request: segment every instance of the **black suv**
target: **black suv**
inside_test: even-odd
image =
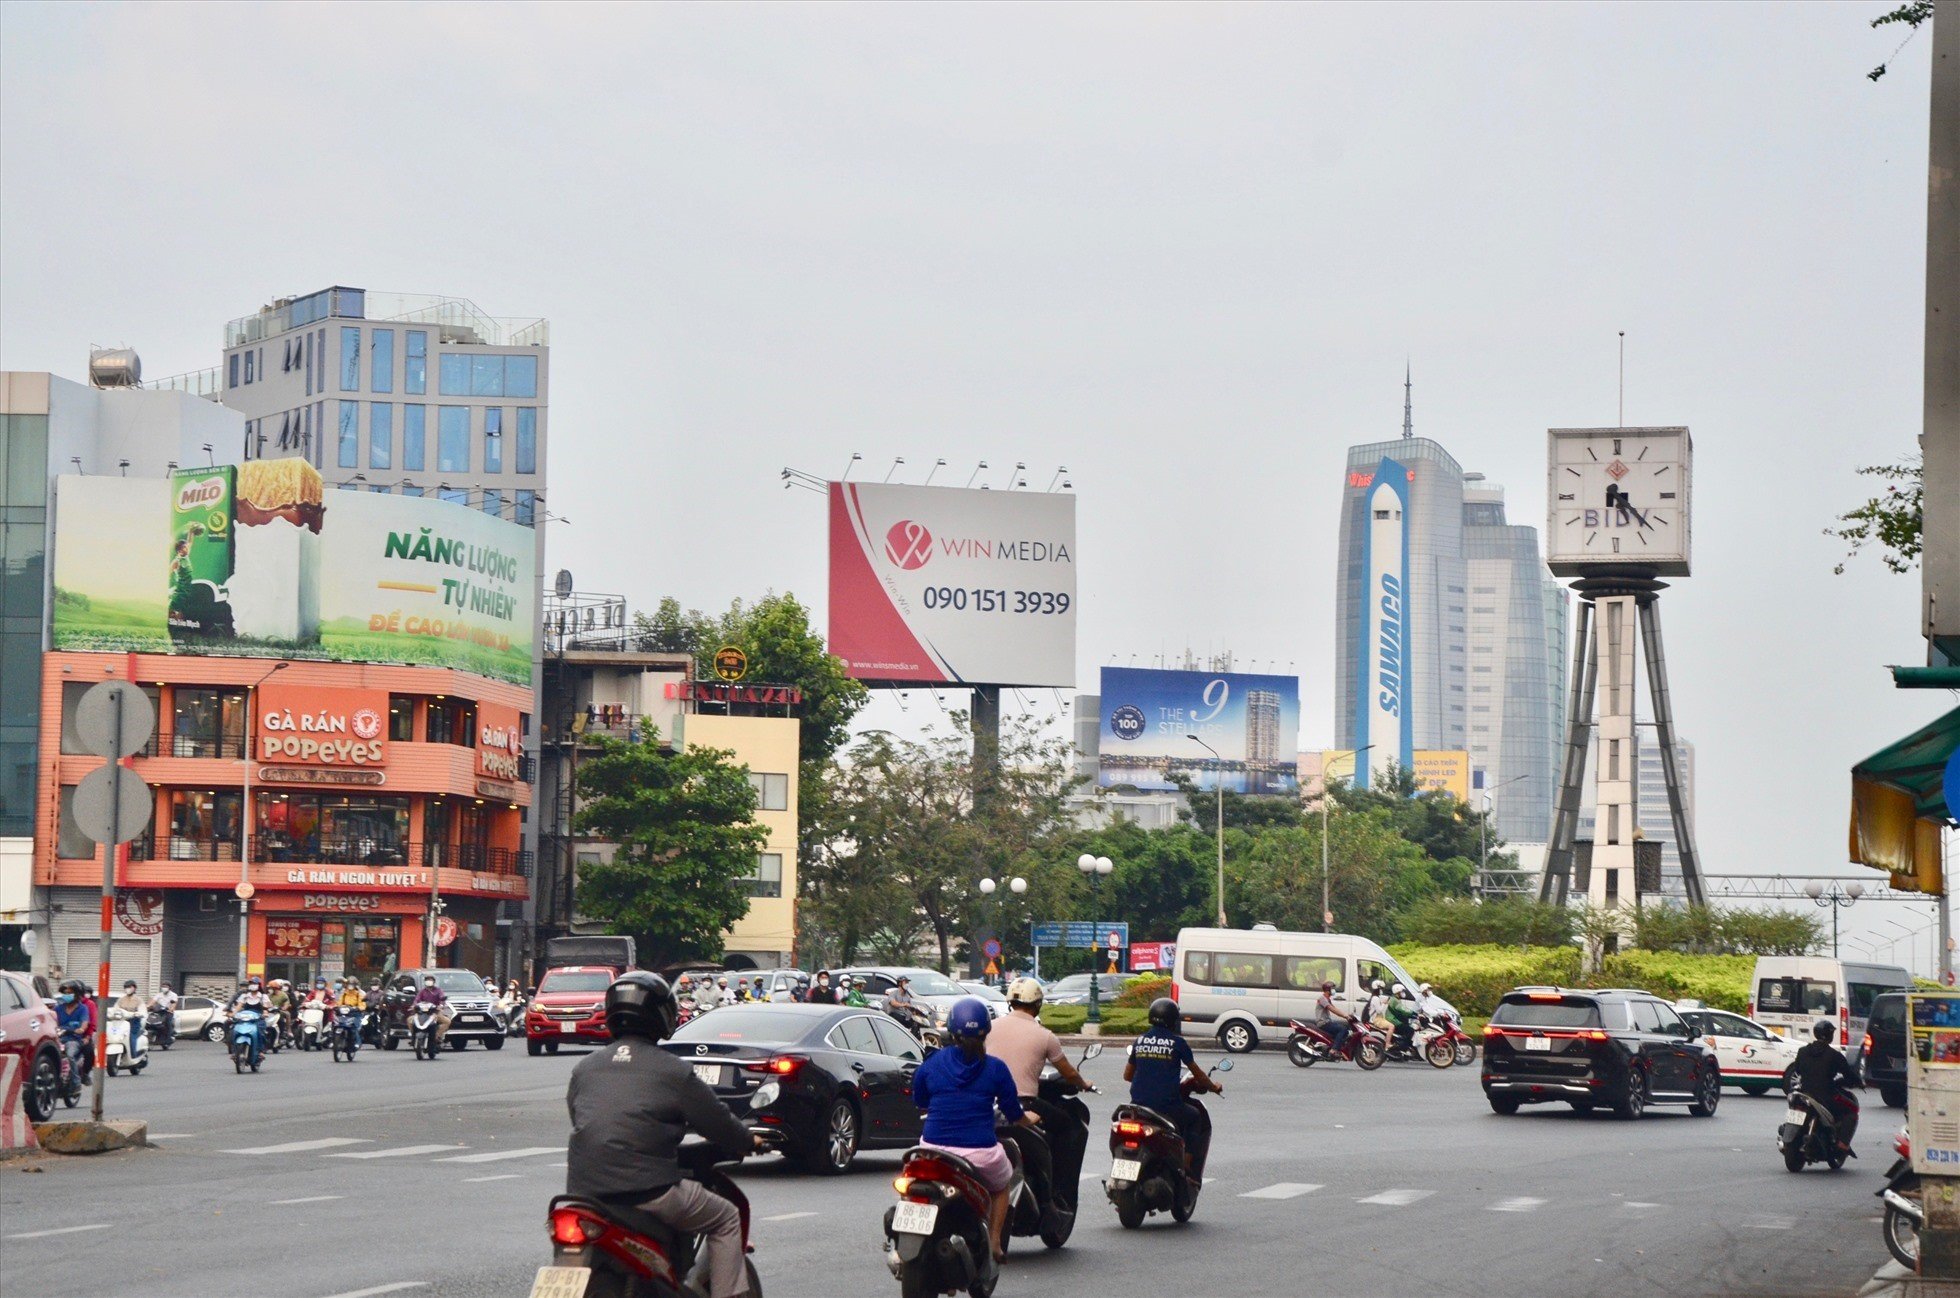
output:
[[[1649,1103],[1684,1104],[1698,1117],[1713,1116],[1719,1103],[1721,1080],[1716,1052],[1699,1040],[1667,1001],[1643,991],[1543,988],[1519,988],[1503,996],[1486,1027],[1482,1085],[1494,1113],[1514,1115],[1523,1104],[1563,1101],[1582,1114],[1604,1104],[1622,1118],[1639,1118]]]
[[[1896,1108],[1904,1107],[1908,1099],[1907,1066],[1908,1039],[1906,994],[1899,992],[1879,994],[1872,1001],[1859,1064],[1866,1084],[1878,1086],[1885,1105]]]

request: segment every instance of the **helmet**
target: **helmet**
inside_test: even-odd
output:
[[[1384,982],[1379,979],[1374,979],[1370,986],[1372,992],[1379,993],[1385,990]]]
[[[976,997],[965,997],[954,1003],[948,1015],[946,1029],[949,1036],[955,1039],[983,1039],[988,1035],[991,1025],[991,1016],[984,1002]]]
[[[1168,997],[1160,997],[1152,1001],[1148,1009],[1148,1020],[1151,1027],[1156,1030],[1175,1033],[1180,1030],[1178,1004]]]
[[[1321,985],[1321,991],[1325,993],[1331,993],[1336,990],[1336,984],[1331,981],[1323,981]]]
[[[847,988],[853,985],[852,977],[849,974],[839,975],[838,982],[839,987]]]
[[[79,980],[73,979],[63,980],[57,990],[61,993],[71,993],[79,997],[85,994],[85,988]]]
[[[1835,1025],[1827,1020],[1818,1023],[1813,1030],[1815,1038],[1819,1041],[1828,1044],[1833,1040],[1835,1033]]]
[[[641,1036],[657,1042],[672,1034],[677,1026],[678,1007],[671,989],[665,980],[658,975],[643,971],[625,973],[608,987],[604,1001],[605,1018],[608,1030],[614,1037]]]
[[[1392,988],[1392,994],[1399,998],[1406,996],[1406,989],[1402,983],[1396,982]]]
[[[1418,985],[1417,991],[1419,995],[1427,997],[1431,992],[1433,986],[1426,982]]]
[[[1045,993],[1040,983],[1029,976],[1014,979],[1007,991],[1007,998],[1010,1004],[1039,1008],[1043,1002]]]

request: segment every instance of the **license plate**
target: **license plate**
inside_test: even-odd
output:
[[[531,1298],[582,1298],[586,1294],[592,1272],[585,1267],[563,1267],[547,1265],[540,1267],[529,1294]]]
[[[575,1033],[577,1026],[576,1022],[568,1021],[562,1021],[559,1025],[559,1030],[561,1034],[571,1034]]]
[[[940,1205],[903,1200],[896,1205],[892,1228],[895,1233],[930,1235],[933,1231]]]
[[[1551,1041],[1547,1038],[1527,1038],[1524,1043],[1526,1051],[1549,1052],[1551,1048]]]
[[[1141,1180],[1142,1166],[1140,1161],[1124,1159],[1114,1159],[1111,1168],[1111,1180],[1133,1182]]]
[[[1788,1108],[1786,1112],[1786,1123],[1793,1125],[1802,1125],[1806,1120],[1808,1115],[1806,1110],[1795,1108]]]
[[[698,1079],[710,1086],[716,1086],[720,1084],[722,1073],[722,1069],[719,1065],[695,1064],[692,1070]]]
[[[471,1014],[463,1014],[455,1016],[455,1023],[464,1025],[473,1024],[481,1024],[486,1021],[481,1015]]]

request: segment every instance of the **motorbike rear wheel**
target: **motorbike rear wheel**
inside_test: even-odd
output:
[[[1188,1222],[1194,1214],[1201,1187],[1201,1185],[1191,1184],[1184,1194],[1174,1196],[1171,1214],[1174,1220],[1180,1223]]]
[[[1114,1201],[1120,1223],[1123,1228],[1132,1230],[1140,1228],[1147,1215],[1147,1210],[1143,1203],[1133,1193]]]
[[[1425,1048],[1424,1055],[1433,1068],[1442,1069],[1452,1067],[1457,1062],[1455,1048],[1447,1041],[1439,1037],[1431,1040]]]
[[[904,1263],[900,1273],[901,1298],[935,1298],[939,1291],[935,1286],[929,1263],[923,1256]]]
[[[1308,1068],[1318,1061],[1317,1056],[1304,1038],[1296,1036],[1288,1041],[1287,1054],[1289,1061],[1297,1067]]]
[[[1050,1249],[1058,1249],[1064,1247],[1072,1234],[1076,1213],[1072,1210],[1067,1210],[1065,1216],[1061,1211],[1056,1214],[1057,1224],[1040,1232],[1039,1236],[1045,1246]]]
[[[1906,1214],[1887,1204],[1884,1211],[1882,1230],[1888,1252],[1902,1266],[1917,1273],[1919,1254],[1919,1224]]]
[[[1806,1165],[1801,1146],[1793,1145],[1784,1148],[1782,1152],[1785,1169],[1792,1173],[1801,1173]]]
[[[236,1074],[242,1075],[245,1069],[245,1047],[241,1044],[233,1044],[232,1055]]]

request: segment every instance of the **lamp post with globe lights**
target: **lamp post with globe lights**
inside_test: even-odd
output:
[[[1833,958],[1837,958],[1839,947],[1839,923],[1838,914],[1841,909],[1855,904],[1865,893],[1864,885],[1857,882],[1841,885],[1834,882],[1827,887],[1814,881],[1804,887],[1803,892],[1817,905],[1831,907],[1833,939]]]
[[[1099,1035],[1101,1023],[1099,993],[1100,970],[1098,917],[1099,892],[1098,881],[1112,872],[1114,864],[1109,857],[1083,853],[1077,860],[1077,867],[1089,881],[1091,894],[1091,926],[1089,1003],[1084,1035]]]
[[[983,897],[992,897],[998,888],[1004,885],[1012,895],[1019,896],[1025,894],[1028,886],[1026,878],[1016,876],[1003,881],[997,881],[991,878],[982,878],[976,886]]]

